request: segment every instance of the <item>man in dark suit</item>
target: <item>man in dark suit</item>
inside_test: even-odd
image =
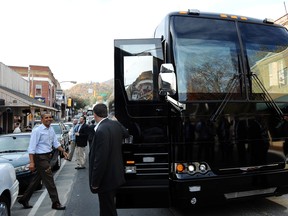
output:
[[[86,162],[85,147],[87,146],[88,136],[88,126],[86,123],[86,118],[85,116],[81,116],[79,120],[79,125],[77,131],[78,132],[75,132],[76,151],[77,165],[78,163],[77,167],[74,168],[76,169],[85,169],[85,160]]]
[[[98,104],[93,107],[94,118],[97,123],[94,136],[89,154],[89,182],[91,193],[98,193],[100,209],[100,216],[117,216],[116,206],[114,201],[116,189],[125,182],[124,173],[124,168],[121,149],[122,147],[122,140],[129,136],[128,132],[119,122],[111,120],[107,118],[107,106],[104,104]]]

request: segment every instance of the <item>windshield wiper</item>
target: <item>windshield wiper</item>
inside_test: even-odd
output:
[[[234,91],[237,85],[237,81],[240,79],[241,75],[235,74],[231,80],[230,84],[228,86],[228,91],[221,103],[220,105],[217,109],[212,115],[210,118],[211,123],[212,122],[215,122],[220,115],[224,109],[226,105],[231,98]]]
[[[258,86],[264,94],[261,94],[262,99],[264,100],[268,107],[275,110],[277,114],[280,118],[282,120],[284,120],[284,116],[282,111],[279,107],[275,102],[263,84],[255,73],[251,72],[251,77],[254,78],[255,81]]]

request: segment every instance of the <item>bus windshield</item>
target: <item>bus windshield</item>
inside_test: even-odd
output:
[[[243,23],[239,23],[239,27],[243,44],[248,60],[248,68],[252,74],[254,74],[261,82],[265,88],[270,94],[274,100],[280,100],[287,92],[288,88],[287,65],[287,49],[288,43],[287,30],[283,28],[267,26],[263,25],[255,24]],[[251,82],[253,93],[261,93],[259,86],[252,76]]]
[[[247,94],[243,94],[241,86],[244,86],[240,78],[242,73],[247,74],[250,72],[257,76],[269,93],[281,93],[279,86],[279,81],[286,84],[287,77],[286,73],[287,67],[285,61],[285,51],[287,47],[287,31],[283,28],[239,22],[239,27],[243,44],[246,59],[242,61],[247,63],[247,67],[249,71],[242,72],[240,68],[240,59],[241,54],[239,38],[237,34],[237,26],[234,21],[193,17],[185,17],[173,16],[171,22],[171,32],[173,39],[173,52],[175,59],[178,85],[179,101],[196,100],[222,100],[228,92],[233,93],[231,99],[244,99]],[[253,93],[262,93],[258,85],[257,86],[251,77],[251,87]]]

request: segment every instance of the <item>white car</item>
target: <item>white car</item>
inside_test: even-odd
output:
[[[10,216],[11,210],[17,198],[19,189],[19,183],[17,179],[16,180],[16,175],[14,167],[9,163],[1,163],[0,166],[0,215],[3,216]]]
[[[73,130],[73,126],[74,126],[72,122],[64,122],[64,124],[66,128],[69,132],[68,131],[69,139],[69,144],[71,142]]]

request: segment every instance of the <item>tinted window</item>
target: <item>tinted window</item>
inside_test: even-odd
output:
[[[121,59],[123,62],[123,67],[124,79],[123,79],[127,97],[129,101],[149,101],[158,100],[158,75],[157,73],[163,58],[163,55],[161,51],[161,44],[159,45],[157,40],[150,41],[140,40],[131,40],[126,43],[122,40],[120,45],[115,44],[115,46],[118,46]]]
[[[205,99],[216,99],[218,93],[228,93],[231,89],[231,84],[235,78],[235,76],[239,76],[239,42],[235,23],[231,21],[227,21],[212,19],[181,17],[175,16],[172,20],[172,26],[171,31],[174,38],[173,42],[175,61],[177,72],[178,88],[180,101],[189,99],[189,95],[196,93],[205,93]],[[234,92],[240,92],[238,79],[233,91]]]
[[[248,63],[248,67],[251,72],[258,77],[260,81],[268,92],[269,92],[274,99],[280,99],[281,96],[287,93],[288,89],[288,69],[287,71],[288,61],[288,40],[287,29],[273,26],[269,26],[245,23],[239,23],[243,44],[246,50]],[[260,87],[252,76],[252,88],[254,93],[263,93]]]

